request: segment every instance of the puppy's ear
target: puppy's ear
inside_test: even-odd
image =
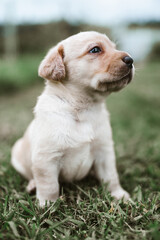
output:
[[[62,80],[65,76],[65,67],[63,61],[64,52],[63,47],[62,45],[58,46],[57,46],[51,49],[46,56],[42,61],[39,67],[38,71],[38,75],[41,77],[52,81],[53,80]]]

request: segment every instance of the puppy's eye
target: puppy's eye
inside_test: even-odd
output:
[[[98,53],[102,51],[101,48],[97,47],[92,48],[89,52],[90,53]]]

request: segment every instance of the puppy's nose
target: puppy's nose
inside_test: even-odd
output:
[[[131,57],[127,56],[126,55],[123,59],[122,57],[122,60],[125,64],[126,62],[126,65],[130,68],[132,68],[133,64],[132,66],[133,62],[133,59]]]

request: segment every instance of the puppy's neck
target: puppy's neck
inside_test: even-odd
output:
[[[105,97],[93,90],[88,88],[85,88],[81,86],[77,86],[69,83],[53,82],[47,81],[45,90],[49,96],[56,96],[60,99],[65,102],[68,102],[73,108],[78,110],[80,111],[88,108],[94,104],[103,102],[106,96],[105,94]]]

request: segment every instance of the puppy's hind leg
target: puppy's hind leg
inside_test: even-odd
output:
[[[34,179],[31,179],[28,184],[26,188],[26,191],[29,193],[31,193],[35,191],[36,189],[36,184]]]
[[[22,138],[18,140],[17,141],[14,145],[12,149],[11,158],[11,162],[14,168],[23,176],[27,179],[29,180],[33,178],[32,175],[31,169],[29,165],[30,165],[30,148],[28,142],[23,138]]]

